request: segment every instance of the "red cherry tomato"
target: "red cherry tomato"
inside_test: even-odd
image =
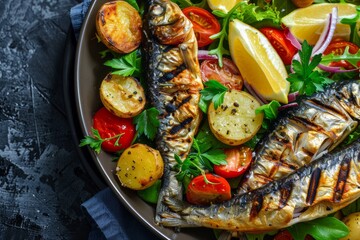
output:
[[[284,31],[275,28],[269,27],[265,27],[260,29],[261,32],[266,36],[269,41],[281,58],[285,65],[290,65],[293,57],[297,52],[297,50],[285,36]]]
[[[285,230],[281,231],[275,235],[274,240],[293,240],[293,238],[289,231]]]
[[[201,64],[201,75],[203,82],[205,82],[209,80],[216,80],[222,84],[230,89],[232,89],[241,90],[243,86],[243,80],[237,67],[230,59],[224,58],[223,59],[223,67],[221,68],[218,63],[218,59],[210,60],[204,60]]]
[[[218,203],[222,202],[231,198],[231,189],[229,183],[223,177],[208,173],[205,177],[212,183],[206,183],[203,176],[200,175],[192,179],[189,184],[187,189],[186,194],[187,201],[193,204],[200,205],[207,205],[211,203]]]
[[[349,52],[352,54],[354,54],[358,52],[359,48],[356,44],[346,41],[338,39],[333,41],[332,41],[326,49],[323,54],[326,55],[332,53],[335,55],[340,55],[344,53],[346,47],[349,47]],[[340,60],[342,61],[333,62],[328,65],[330,66],[337,67],[341,67],[345,69],[354,69],[355,67],[351,64],[348,62],[344,60]],[[357,65],[360,66],[360,60]]]
[[[224,150],[226,157],[227,165],[215,165],[214,168],[214,172],[219,175],[225,178],[234,178],[239,176],[245,172],[248,168],[249,167],[252,160],[252,152],[250,148],[245,146],[240,146],[242,147],[229,149]]]
[[[202,47],[208,45],[214,41],[209,38],[209,37],[214,34],[218,33],[220,30],[220,25],[218,21],[211,13],[204,9],[197,7],[195,7],[191,6],[193,7],[188,7],[183,9],[183,12],[188,19],[192,22],[194,31],[198,42],[198,47]]]
[[[281,231],[275,235],[275,236],[273,240],[293,240],[293,238],[289,231],[287,230],[283,230]],[[304,240],[313,240],[314,238],[309,235],[306,235],[306,236]]]
[[[116,143],[117,138],[109,140],[103,142],[101,146],[104,151],[111,152],[116,152],[122,149],[129,147],[134,137],[136,130],[131,118],[120,118],[114,115],[105,108],[103,107],[94,114],[93,121],[93,128],[99,131],[99,133],[102,139],[110,138],[114,136],[120,134],[124,134],[120,138],[117,146]]]

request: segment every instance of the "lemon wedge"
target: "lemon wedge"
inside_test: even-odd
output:
[[[236,19],[234,19],[229,26],[229,45],[231,56],[246,82],[267,100],[276,100],[282,103],[287,103],[290,84],[286,79],[288,75],[285,67],[281,59],[266,37],[261,32],[254,28]]]
[[[289,28],[291,33],[298,39],[302,41],[306,40],[310,45],[314,45],[316,43],[320,36],[326,21],[327,17],[332,11],[334,7],[338,8],[338,22],[335,30],[334,37],[340,37],[345,40],[349,40],[350,33],[350,29],[349,25],[341,24],[340,20],[344,18],[352,18],[356,16],[356,5],[341,3],[343,4],[335,3],[323,3],[321,4],[314,4],[304,8],[300,8],[295,10],[282,18],[282,23]]]
[[[218,10],[222,11],[226,13],[230,11],[237,3],[242,1],[245,2],[248,0],[207,0],[207,2],[209,6],[212,10]]]

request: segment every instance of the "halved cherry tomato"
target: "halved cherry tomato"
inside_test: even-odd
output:
[[[325,55],[332,53],[335,55],[342,55],[344,52],[346,47],[349,47],[349,53],[354,54],[358,52],[359,48],[356,44],[344,40],[338,39],[332,41],[323,53]],[[338,61],[330,63],[329,66],[336,67],[341,67],[345,69],[354,69],[355,67],[351,64],[344,60],[340,60],[342,61]],[[360,66],[360,60],[357,65]]]
[[[213,203],[218,203],[222,202],[231,198],[231,189],[229,183],[223,177],[208,173],[205,177],[212,183],[206,183],[203,176],[200,175],[192,179],[189,184],[187,189],[186,194],[187,201],[193,204],[200,205],[207,205]]]
[[[250,148],[245,146],[242,146],[238,148],[225,149],[224,152],[226,156],[227,165],[215,165],[214,168],[214,172],[219,175],[225,178],[234,178],[239,176],[245,172],[248,168],[250,165],[252,158],[252,152]]]
[[[209,37],[214,34],[218,33],[220,30],[220,25],[218,21],[211,13],[204,9],[197,7],[191,6],[193,7],[187,7],[182,10],[186,17],[192,22],[194,31],[198,42],[198,47],[202,47],[208,45],[214,41],[209,38]]]
[[[269,41],[281,58],[285,65],[290,65],[293,57],[297,52],[297,50],[285,36],[284,31],[275,28],[269,27],[265,27],[260,29],[261,32],[266,36]]]
[[[241,90],[243,86],[243,80],[237,67],[230,59],[224,58],[223,59],[223,67],[221,68],[218,63],[218,59],[210,60],[204,60],[201,64],[201,73],[202,81],[205,82],[209,80],[216,80],[222,84],[230,89],[232,89]]]
[[[116,152],[122,149],[129,147],[134,137],[136,130],[131,118],[120,118],[114,115],[105,108],[103,107],[94,114],[93,121],[93,128],[98,131],[102,139],[110,138],[120,134],[122,134],[119,139],[118,144],[116,144],[117,138],[112,138],[114,139],[104,141],[101,146],[104,151],[111,152]]]

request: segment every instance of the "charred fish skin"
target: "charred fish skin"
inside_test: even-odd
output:
[[[272,132],[258,144],[255,157],[251,166],[239,188],[238,195],[258,188],[267,183],[284,177],[315,159],[323,152],[330,151],[336,147],[351,131],[355,129],[360,118],[359,81],[342,81],[335,84],[324,92],[320,92],[312,96],[302,99],[298,108],[284,113],[279,119]]]
[[[197,55],[197,41],[191,23],[183,14],[181,10],[175,3],[165,0],[148,0],[146,17],[144,23],[144,40],[143,46],[147,69],[146,73],[150,99],[153,105],[160,111],[159,126],[156,139],[157,147],[161,154],[165,163],[163,182],[156,210],[156,212],[162,212],[169,209],[162,202],[164,196],[169,196],[182,199],[182,184],[177,181],[173,168],[176,163],[174,155],[178,155],[181,159],[185,159],[191,148],[193,138],[199,127],[202,115],[198,105],[200,98],[200,91],[203,87],[200,75],[200,70]],[[160,224],[158,215],[154,220]]]
[[[266,231],[270,231],[290,226],[296,223],[310,220],[328,215],[346,206],[360,197],[360,141],[359,141],[342,150],[333,153],[329,153],[301,168],[287,177],[267,184],[262,187],[234,198],[221,204],[215,204],[208,207],[193,206],[175,199],[169,198],[165,198],[166,203],[173,212],[165,212],[160,215],[164,218],[162,221],[165,226],[174,227],[205,227],[245,232]]]

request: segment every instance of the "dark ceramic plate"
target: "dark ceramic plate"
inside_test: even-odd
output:
[[[95,22],[96,14],[98,10],[105,1],[94,0],[90,7],[80,34],[76,51],[75,64],[75,98],[78,116],[80,121],[80,125],[83,135],[91,135],[92,117],[97,110],[102,106],[99,95],[99,87],[102,80],[110,70],[103,65],[103,59],[101,59],[99,52],[105,49],[103,45],[97,42],[95,31],[96,33]],[[91,151],[90,155],[102,176],[105,180],[107,184],[119,198],[119,204],[123,204],[144,224],[159,236],[159,238],[168,239],[186,240],[197,239],[204,239],[208,240],[214,238],[212,231],[208,229],[184,229],[179,232],[174,231],[173,229],[165,228],[158,226],[154,223],[154,215],[155,211],[154,206],[148,204],[141,200],[135,192],[121,187],[114,172],[117,163],[113,161],[113,156],[109,154],[102,152],[98,155]]]

